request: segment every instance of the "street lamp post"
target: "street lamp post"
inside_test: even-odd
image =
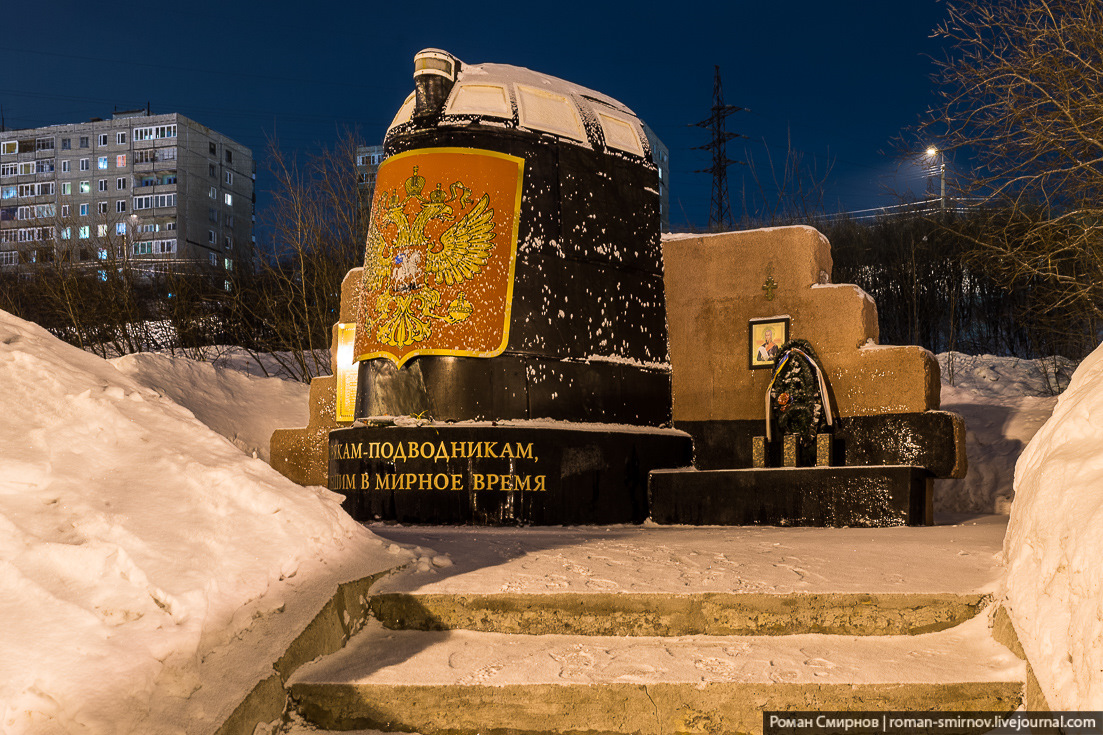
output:
[[[929,146],[926,151],[927,156],[931,158],[938,157],[938,166],[940,182],[940,210],[945,213],[946,205],[946,187],[945,172],[946,168],[944,156],[944,152],[934,146]]]

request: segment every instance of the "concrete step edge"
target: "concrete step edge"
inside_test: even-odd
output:
[[[683,594],[653,593],[502,593],[482,594],[443,594],[387,593],[373,595],[368,602],[373,615],[388,628],[399,630],[468,630],[499,633],[541,635],[545,634],[654,636],[709,635],[784,635],[817,634],[875,636],[924,634],[952,628],[972,618],[991,602],[986,594],[928,593],[705,593]]]
[[[701,636],[649,637],[503,634],[461,630],[429,631],[389,630],[373,620],[341,651],[301,668],[287,683],[294,706],[316,726],[332,729],[370,728],[436,735],[466,733],[558,733],[761,732],[761,710],[1013,710],[1022,702],[1026,664],[992,638],[987,615],[980,615],[952,629],[920,636]]]
[[[252,735],[257,727],[279,718],[286,712],[288,695],[285,682],[304,663],[340,650],[351,637],[372,619],[367,604],[371,587],[383,577],[401,568],[397,567],[364,577],[339,583],[330,599],[326,601],[273,664],[271,674],[258,682],[237,705],[213,735]]]
[[[532,685],[486,686],[351,686],[293,685],[292,694],[299,712],[315,726],[332,730],[367,729],[435,735],[613,733],[648,735],[715,732],[736,733],[762,733],[763,711],[929,711],[933,710],[1012,711],[1021,705],[1022,684],[1018,682],[968,682],[933,684],[866,684],[862,685],[756,684],[716,682],[706,684]]]
[[[341,651],[304,666],[287,681],[292,686],[443,686],[572,685],[582,683],[593,686],[629,684],[682,683],[698,685],[716,682],[732,683],[885,684],[1025,681],[1025,664],[1009,650],[992,639],[987,614],[952,629],[920,636],[834,636],[815,634],[788,636],[694,636],[650,637],[504,634],[463,630],[433,631],[389,630],[373,619]]]

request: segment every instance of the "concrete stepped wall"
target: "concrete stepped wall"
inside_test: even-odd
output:
[[[737,469],[751,467],[751,437],[765,433],[765,397],[773,371],[751,368],[750,320],[789,317],[791,338],[809,341],[824,367],[836,422],[834,435],[846,444],[847,465],[911,465],[925,468],[932,476],[962,478],[967,471],[964,422],[959,415],[938,411],[941,390],[939,365],[931,352],[918,346],[880,346],[877,309],[871,297],[853,284],[831,284],[832,251],[828,239],[812,227],[794,226],[705,235],[668,237],[663,248],[675,426],[692,435],[697,469]]]
[[[1028,658],[1022,646],[1010,615],[1004,605],[998,605],[995,610],[992,620],[992,634],[994,639],[1008,649],[1026,663],[1026,679],[1023,697],[1025,707],[1028,711],[1037,712],[1050,712],[1051,708],[1035,676]]]
[[[826,368],[840,416],[922,412],[939,408],[940,377],[938,364],[931,352],[916,346],[876,346],[879,333],[876,304],[862,289],[850,284],[831,284],[832,257],[828,239],[812,227],[797,226],[684,237],[665,241],[663,251],[673,383],[675,421],[763,419],[763,399],[772,371],[749,369],[748,320],[784,315],[792,317],[790,338],[806,339],[813,345]],[[771,301],[763,288],[768,277],[778,284]]]
[[[371,615],[369,604],[369,589],[388,571],[363,578],[340,584],[333,596],[296,637],[277,661],[273,662],[271,674],[258,682],[213,735],[253,735],[258,725],[280,719],[287,707],[287,679],[305,663],[340,650],[356,632],[362,628]]]
[[[413,618],[402,620],[396,629],[480,629],[513,630],[536,613],[534,633],[554,633],[556,626],[540,625],[552,618],[572,617],[587,630],[574,631],[582,635],[605,635],[600,617],[635,615],[643,628],[656,628],[655,618],[671,612],[647,595],[567,595],[576,598],[595,597],[590,606],[579,600],[565,606],[552,595],[469,595],[465,596],[371,595],[369,590],[382,574],[343,584],[273,666],[273,674],[259,683],[214,735],[251,735],[258,725],[279,719],[288,705],[288,692],[297,689],[303,700],[298,707],[316,725],[346,729],[352,725],[379,726],[382,720],[399,721],[410,709],[412,696],[418,709],[440,709],[440,727],[462,724],[478,730],[480,717],[504,710],[524,711],[542,690],[555,709],[566,706],[591,723],[594,712],[606,712],[611,719],[602,723],[612,732],[660,732],[686,727],[689,719],[714,721],[750,732],[760,731],[757,709],[838,709],[859,700],[866,709],[898,709],[901,696],[935,710],[952,701],[954,708],[1013,709],[1021,696],[1028,710],[1046,712],[1049,708],[1027,663],[1026,683],[891,684],[767,685],[711,682],[708,686],[671,684],[625,685],[595,693],[592,687],[534,686],[488,687],[481,697],[479,687],[465,687],[462,695],[468,715],[464,724],[453,720],[456,692],[438,687],[338,687],[289,683],[289,679],[304,663],[340,650],[373,614],[391,627],[397,614],[406,618],[415,606]],[[808,634],[807,614],[833,616],[845,635],[918,635],[951,627],[976,614],[989,598],[981,595],[838,595],[835,606],[824,602],[833,595],[811,595],[746,595],[748,604],[768,614],[788,608],[790,614],[773,620],[786,629],[772,631],[777,635]],[[990,615],[993,638],[1019,657],[1024,656],[1006,611],[1000,606],[981,614]],[[538,713],[535,721],[524,723],[532,730],[553,732],[548,719]],[[365,695],[372,701],[373,719],[358,721]],[[870,616],[886,613],[891,630],[870,622]],[[664,634],[690,635],[681,620]],[[669,595],[676,617],[685,617],[685,606]],[[646,708],[627,706],[639,695],[655,706]],[[616,604],[625,598],[640,597],[639,604]],[[652,635],[657,632],[640,629],[635,635]],[[854,618],[853,624],[846,623],[848,609]],[[932,625],[932,617],[944,619]]]
[[[326,485],[328,478],[328,438],[331,429],[350,425],[352,422],[337,422],[336,417],[336,378],[332,376],[315,377],[311,382],[309,397],[309,418],[307,427],[277,429],[270,440],[271,464],[277,471],[300,485]],[[342,282],[339,323],[353,323],[356,319],[363,268],[355,268],[348,272]],[[332,331],[330,351],[331,364],[336,364],[338,324],[334,324]]]

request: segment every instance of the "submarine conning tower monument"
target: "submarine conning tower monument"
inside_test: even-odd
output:
[[[426,411],[436,420],[543,419],[659,426],[671,422],[671,399],[659,223],[658,175],[642,123],[627,107],[606,95],[527,69],[501,64],[466,65],[443,51],[425,50],[415,57],[414,89],[399,110],[385,138],[386,159],[377,179],[375,217],[384,224],[380,203],[395,191],[402,200],[406,184],[422,188],[422,198],[448,198],[455,182],[470,190],[471,207],[488,191],[494,231],[488,267],[451,288],[427,255],[422,277],[449,302],[461,290],[477,312],[460,323],[431,319],[432,335],[405,346],[381,344],[367,324],[358,333],[357,358],[389,351],[400,359],[360,359],[360,415],[419,414]],[[512,277],[491,299],[493,259],[503,259],[515,248]],[[501,165],[487,175],[504,190],[515,189],[517,202],[494,196],[473,172],[489,160]],[[361,296],[361,309],[378,318],[375,302]],[[450,199],[457,221],[464,209]],[[406,263],[424,257],[412,248]],[[471,300],[474,291],[488,296],[480,303]],[[474,319],[486,316],[474,335]]]
[[[605,95],[538,72],[501,64],[466,65],[445,51],[429,49],[415,56],[414,89],[399,110],[385,137],[385,159],[378,170],[364,267],[346,278],[344,300],[356,313],[351,355],[357,366],[354,423],[337,421],[328,433],[328,487],[347,496],[345,507],[357,518],[413,522],[513,524],[641,522],[647,517],[647,478],[652,469],[692,464],[690,437],[671,428],[672,406],[661,251],[658,173],[643,124],[628,107]],[[348,404],[352,380],[334,389]],[[340,327],[347,335],[352,317],[343,306]]]

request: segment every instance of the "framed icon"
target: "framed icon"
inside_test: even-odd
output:
[[[774,360],[782,345],[789,341],[790,323],[790,316],[778,316],[769,318],[753,319],[749,321],[749,343],[748,347],[749,369],[765,369],[772,368]]]

